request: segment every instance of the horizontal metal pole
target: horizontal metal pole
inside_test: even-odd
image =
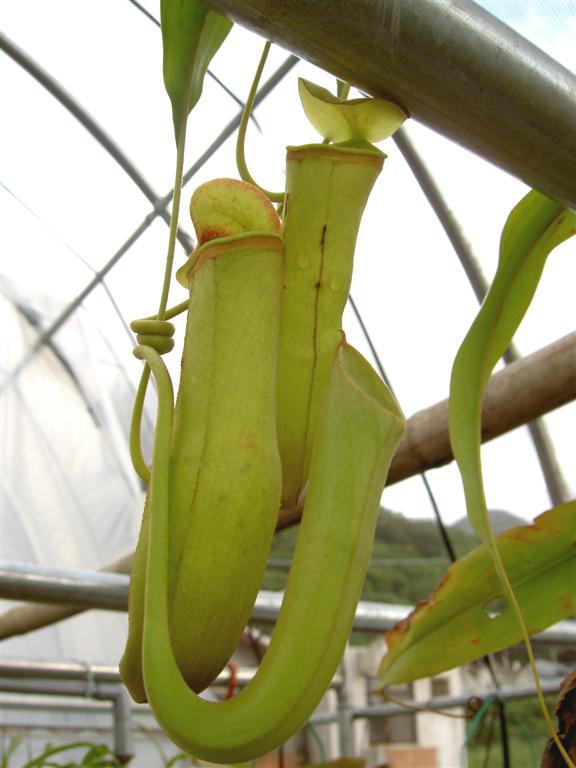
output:
[[[364,707],[354,707],[350,709],[350,715],[355,719],[371,719],[404,715],[419,714],[414,708],[425,710],[420,714],[426,714],[430,709],[432,715],[434,710],[445,710],[468,706],[471,700],[479,700],[483,701],[493,694],[508,701],[535,697],[537,694],[535,686],[521,686],[514,688],[502,688],[498,691],[469,692],[458,696],[448,696],[432,698],[424,701],[414,700],[408,700],[403,704],[375,704]],[[310,717],[310,722],[315,725],[325,724],[339,721],[339,712],[319,712]],[[557,694],[563,682],[562,679],[541,682],[542,689],[545,694]]]
[[[63,696],[86,697],[101,700],[108,700],[113,701],[119,696],[122,689],[120,684],[101,683],[76,680],[39,680],[12,678],[5,678],[0,676],[0,691],[11,693],[21,693],[26,694],[30,693],[54,696]]]
[[[76,698],[72,701],[61,696],[57,699],[46,695],[22,694],[18,692],[2,692],[0,706],[5,715],[3,724],[12,730],[19,729],[29,730],[30,721],[26,716],[27,712],[44,713],[47,717],[42,721],[34,717],[34,729],[53,729],[55,725],[52,713],[67,714],[65,726],[59,724],[55,727],[64,727],[67,731],[86,730],[86,715],[103,715],[103,718],[95,717],[90,720],[90,731],[109,733],[111,729],[109,718],[114,716],[114,702],[102,701],[86,698],[81,702]],[[148,706],[131,704],[130,715],[138,718],[138,727],[144,725],[147,733],[152,732],[162,735],[163,731],[156,721],[152,712]],[[15,714],[10,717],[5,716],[10,710]]]
[[[18,605],[7,610],[0,617],[0,640],[17,635],[27,633],[57,623],[80,613],[85,609],[81,606],[30,602],[25,604]],[[98,571],[130,574],[134,554],[130,553],[102,567]]]
[[[49,663],[20,660],[0,663],[0,691],[7,693],[36,694],[53,696],[82,697],[115,701],[122,690],[117,669],[112,667],[85,666],[74,663]],[[469,706],[472,699],[483,701],[493,694],[508,701],[536,696],[536,688],[532,685],[526,686],[504,687],[496,691],[474,691],[455,696],[437,697],[422,701],[410,700],[403,703],[386,703],[350,708],[350,715],[355,719],[371,719],[410,714],[417,708],[421,710],[443,710]],[[339,712],[317,712],[310,718],[310,722],[317,725],[339,721]],[[562,686],[563,680],[559,678],[540,682],[544,694],[557,694]],[[254,677],[255,670],[246,669],[241,671],[238,677],[239,684],[245,685]],[[151,714],[148,705],[130,706],[133,714]],[[2,702],[18,710],[18,703],[9,700]],[[92,674],[89,682],[84,678],[88,668]],[[40,701],[33,704],[35,710],[43,708]],[[220,680],[225,676],[219,675],[218,681],[226,685],[228,680]],[[117,679],[118,683],[104,682],[113,678]],[[92,711],[101,711],[99,706],[97,710],[92,702]],[[26,708],[29,702],[22,702],[22,708]],[[89,711],[86,706],[80,705],[83,711]],[[337,677],[333,683],[341,683]],[[67,711],[76,711],[71,706]]]
[[[3,658],[0,662],[0,678],[55,680],[65,681],[66,680],[85,681],[89,679],[99,683],[108,683],[119,684],[121,680],[117,666],[92,664],[75,662],[52,662],[18,659],[7,659]]]
[[[447,696],[437,697],[424,701],[407,701],[405,706],[395,703],[377,704],[353,709],[353,718],[358,719],[363,718],[368,719],[394,716],[411,713],[407,707],[416,707],[426,709],[441,710],[467,706],[471,699],[480,699],[484,700],[493,695],[508,701],[518,699],[535,697],[537,693],[535,686],[506,687],[492,691],[471,692],[457,696]],[[541,681],[542,690],[546,694],[558,694],[564,680],[558,679]]]
[[[389,98],[401,104],[411,116],[480,155],[531,185],[572,207],[576,207],[576,76],[479,6],[468,0],[313,0],[211,0],[216,7],[237,22],[373,96]]]
[[[355,631],[372,632],[380,632],[390,628],[409,614],[412,609],[411,606],[381,603],[377,602],[362,601],[358,603],[353,627]],[[282,602],[283,592],[259,591],[252,614],[252,619],[264,623],[274,623],[278,617]]]
[[[3,659],[0,663],[0,692],[29,692],[48,694],[59,689],[66,695],[90,696],[92,691],[98,691],[94,698],[113,698],[122,688],[123,684],[118,667],[68,662],[49,662],[19,659]],[[240,688],[247,686],[257,673],[257,667],[238,667],[234,672],[234,685]],[[225,668],[214,680],[209,688],[229,687],[232,677],[231,669]],[[337,689],[342,685],[341,675],[337,673],[330,683],[330,688]],[[25,691],[23,687],[15,688],[13,685],[28,686]]]
[[[100,684],[109,684],[118,685],[122,683],[118,667],[105,665],[85,664],[74,662],[49,662],[19,659],[1,659],[0,664],[0,679],[4,681],[9,679],[43,681],[78,682],[89,686],[92,682]],[[255,669],[241,667],[236,670],[235,679],[238,686],[247,685],[254,675]],[[212,686],[229,686],[231,674],[229,670],[224,670],[217,677]]]
[[[0,688],[1,692],[82,697],[88,696],[94,699],[115,699],[122,688],[119,684],[100,682],[98,678],[107,679],[118,671],[111,667],[89,667],[93,672],[93,677],[90,683],[81,676],[87,672],[83,665],[72,663],[55,664],[20,660],[0,663]],[[528,698],[536,695],[536,687],[530,686],[504,687],[496,691],[469,692],[456,696],[435,697],[424,701],[410,700],[402,704],[396,703],[373,704],[365,707],[355,707],[350,709],[351,716],[356,719],[370,719],[408,714],[413,707],[425,710],[442,710],[468,706],[472,698],[484,700],[493,694],[502,699],[509,700]],[[310,722],[318,724],[338,721],[338,712],[319,712],[311,717]],[[559,679],[541,681],[542,690],[546,694],[558,693],[564,680]],[[254,676],[254,670],[247,669],[241,677],[244,685]],[[147,707],[140,705],[131,709],[140,713],[149,711]],[[37,703],[33,707],[37,709],[41,706]]]
[[[0,561],[0,597],[15,600],[31,600],[50,603],[68,603],[86,608],[95,608],[108,610],[127,611],[129,576],[118,574],[46,567],[41,565],[9,561]]]
[[[371,719],[381,717],[393,717],[412,713],[408,707],[423,707],[442,710],[467,706],[471,698],[479,699],[478,691],[474,691],[457,697],[440,697],[422,701],[412,700],[405,702],[407,706],[392,703],[383,705],[375,704],[371,706],[351,709],[352,716],[356,719]],[[71,704],[33,699],[21,700],[5,697],[2,703],[2,708],[7,710],[38,711],[53,710],[57,712],[76,713],[106,713],[110,711],[109,705],[89,699],[83,704]],[[517,688],[503,688],[497,693],[500,697],[508,701],[530,698],[536,696],[535,686],[522,686]],[[315,725],[338,722],[339,718],[338,712],[316,712],[308,721]],[[544,694],[557,694],[563,681],[560,679],[541,682]],[[147,705],[132,705],[132,714],[140,716],[153,714]],[[497,692],[488,692],[482,691],[482,699]]]
[[[69,603],[87,608],[126,611],[128,606],[129,575],[54,568],[32,564],[4,560],[0,562],[0,597],[15,600],[30,600],[52,603]],[[410,610],[409,606],[386,605],[383,610],[381,603],[359,603],[354,628],[364,631],[380,631],[391,626],[406,616]],[[283,596],[282,592],[259,591],[251,619],[265,623],[274,623],[280,611]]]
[[[128,604],[129,577],[125,575],[75,570],[54,569],[42,566],[11,561],[0,561],[0,597],[11,599],[24,599],[81,604],[85,598],[84,607],[126,611]],[[410,613],[412,606],[360,601],[357,607],[353,630],[367,632],[382,632],[392,627]],[[280,611],[283,597],[283,592],[259,591],[252,614],[252,620],[274,624]],[[563,643],[573,643],[576,638],[576,622],[563,621],[535,636],[534,640]]]
[[[71,702],[48,700],[42,695],[35,696],[27,694],[21,697],[15,695],[20,692],[0,691],[2,695],[0,702],[1,709],[5,712],[9,710],[43,712],[53,712],[72,714],[100,714],[107,715],[111,713],[110,702],[87,699],[83,702]],[[90,726],[91,730],[104,727],[91,722]],[[66,728],[75,728],[73,724],[67,723]],[[33,727],[43,727],[35,722]],[[86,728],[85,719],[81,727]],[[46,724],[53,727],[54,722]],[[133,708],[134,713],[141,711]],[[143,714],[152,714],[150,710]],[[109,725],[103,728],[109,731]],[[10,723],[10,727],[14,727],[14,723]]]
[[[0,675],[0,691],[12,693],[29,694],[38,694],[52,696],[79,697],[109,701],[113,704],[109,712],[113,715],[114,751],[122,763],[126,763],[133,754],[133,748],[131,718],[131,702],[127,692],[123,685],[119,684],[97,682],[93,680],[70,680],[42,679],[44,680],[11,677],[5,678]]]

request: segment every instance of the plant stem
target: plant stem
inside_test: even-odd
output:
[[[162,290],[158,312],[155,319],[160,321],[165,319],[170,285],[172,275],[179,215],[184,162],[187,116],[181,120],[178,133],[175,176],[167,255]],[[134,468],[137,473],[145,482],[149,482],[150,476],[150,471],[143,456],[141,448],[140,427],[146,393],[150,377],[150,369],[147,361],[143,368],[134,404],[130,434],[130,451]]]
[[[183,175],[187,118],[181,121],[178,133],[175,177],[174,184],[174,191],[171,216],[168,247],[162,292],[157,317],[158,320],[163,320],[165,316],[172,273],[178,224]]]
[[[241,121],[239,127],[236,148],[236,161],[239,174],[243,181],[251,184],[259,189],[273,202],[283,203],[284,199],[284,193],[279,193],[271,192],[258,185],[251,175],[247,167],[245,156],[245,139],[248,124],[253,107],[256,93],[271,45],[270,41],[266,41],[261,57],[251,88],[250,92],[243,111]]]

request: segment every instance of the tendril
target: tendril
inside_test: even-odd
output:
[[[166,337],[168,337],[170,346],[163,351],[169,351],[173,345],[171,338],[174,332],[173,326],[169,322],[164,325],[174,258],[183,175],[186,128],[187,120],[184,118],[178,131],[176,164],[174,188],[168,246],[160,302],[157,316],[151,322],[159,322],[154,331],[145,325],[143,330],[137,330],[150,319],[143,321],[135,321],[137,327],[131,326],[136,333],[143,334],[147,344],[156,350],[155,343],[150,344],[150,338],[161,337],[157,342],[167,347]],[[145,355],[146,364],[142,372],[133,408],[130,431],[130,454],[135,471],[144,482],[149,483],[150,479],[150,469],[144,458],[141,447],[141,422],[147,388],[150,377],[150,371],[147,359]],[[139,345],[143,346],[140,338]],[[168,327],[172,329],[169,334]]]
[[[455,719],[468,719],[474,716],[478,709],[478,705],[483,701],[477,697],[471,697],[466,704],[466,711],[463,713],[456,713],[437,708],[428,705],[416,705],[402,700],[392,695],[385,687],[378,689],[377,693],[387,700],[404,708],[418,712],[427,712]]]
[[[129,442],[131,459],[135,470],[138,475],[144,482],[149,483],[150,479],[150,469],[143,455],[141,441],[141,425],[145,396],[150,376],[150,370],[147,364],[143,370],[134,404],[130,429],[130,437]],[[173,324],[164,320],[146,318],[133,321],[130,325],[131,329],[137,334],[138,345],[152,348],[159,356],[172,350],[174,343],[173,336],[175,329]]]
[[[239,174],[242,180],[255,186],[273,202],[282,203],[284,200],[284,193],[271,192],[262,187],[254,180],[249,171],[246,163],[245,154],[245,140],[248,123],[252,112],[256,93],[271,45],[270,41],[266,41],[263,51],[251,88],[250,92],[243,111],[241,121],[239,127],[236,148],[236,161]]]
[[[164,320],[149,319],[148,318],[133,321],[130,325],[131,329],[137,334],[137,341],[139,345],[143,345],[151,347],[161,355],[166,353],[172,350],[174,346],[174,340],[172,339],[175,329],[173,324]]]

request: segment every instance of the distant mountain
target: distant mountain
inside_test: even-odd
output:
[[[529,524],[527,520],[504,510],[499,510],[489,510],[489,514],[495,534],[498,535],[511,528]],[[449,528],[463,531],[467,533],[474,533],[468,517],[463,517]]]

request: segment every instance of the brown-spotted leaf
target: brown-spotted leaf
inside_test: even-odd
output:
[[[440,583],[427,601],[419,604],[409,616],[390,630],[386,636],[388,651],[381,664],[379,673],[384,683],[398,683],[435,675],[521,641],[522,635],[514,611],[502,598],[503,592],[487,547],[481,545],[451,566]],[[570,501],[538,516],[532,524],[511,529],[496,539],[497,546],[524,616],[530,634],[534,634],[559,621],[576,613],[576,501]]]

